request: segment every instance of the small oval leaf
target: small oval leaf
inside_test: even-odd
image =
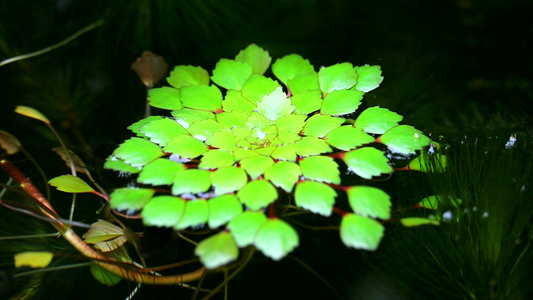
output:
[[[71,175],[61,175],[50,180],[48,183],[56,188],[61,191],[69,193],[85,193],[92,192],[95,190],[91,187],[84,181],[78,177]]]

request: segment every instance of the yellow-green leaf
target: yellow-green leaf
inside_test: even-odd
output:
[[[20,268],[18,267],[28,266],[32,268],[43,268],[49,265],[53,257],[53,253],[45,251],[27,251],[15,254],[14,258],[15,262],[15,267]]]

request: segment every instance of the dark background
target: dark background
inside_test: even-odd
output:
[[[170,67],[180,64],[199,65],[211,71],[219,58],[231,58],[252,42],[269,51],[274,60],[290,53],[299,53],[317,68],[341,62],[381,65],[385,79],[380,87],[366,96],[367,105],[380,105],[402,114],[405,122],[434,135],[455,131],[498,130],[503,128],[531,132],[532,119],[533,37],[533,2],[525,0],[387,1],[312,1],[221,1],[211,0],[193,1],[105,0],[83,1],[0,1],[0,60],[38,50],[59,42],[88,25],[102,18],[105,23],[68,44],[46,54],[0,67],[0,128],[17,136],[42,164],[50,178],[65,173],[61,162],[49,149],[58,145],[49,132],[38,122],[13,113],[15,105],[27,105],[38,109],[51,119],[71,148],[82,154],[106,189],[110,189],[123,183],[110,180],[114,174],[101,173],[102,162],[118,144],[130,135],[126,127],[141,118],[144,112],[145,88],[129,67],[145,49],[163,56]],[[287,259],[279,265],[259,259],[250,265],[248,276],[235,279],[230,295],[242,299],[258,292],[266,298],[282,295],[307,298],[332,292],[294,260]],[[357,270],[367,254],[343,248],[336,234],[329,232],[310,238],[307,248],[304,240],[294,255],[316,262],[315,269],[329,281],[335,282],[343,295],[353,295],[352,282],[359,282],[359,291],[372,271],[371,265]],[[155,299],[168,288],[144,287],[142,296]],[[316,255],[310,255],[308,249],[319,244]],[[89,286],[97,286],[90,277],[83,277]],[[74,292],[68,288],[64,288],[65,300]],[[118,291],[116,297],[125,298],[124,291]],[[314,244],[311,239],[323,241]]]

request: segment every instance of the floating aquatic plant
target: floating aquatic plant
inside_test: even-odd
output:
[[[122,143],[106,161],[105,168],[125,173],[137,174],[136,185],[117,189],[110,195],[110,207],[133,214],[139,211],[146,226],[172,227],[177,231],[206,226],[219,232],[201,241],[195,251],[207,268],[215,268],[237,259],[240,248],[252,245],[274,261],[283,258],[299,244],[298,233],[280,214],[276,207],[293,204],[299,209],[327,217],[335,213],[341,215],[340,236],[345,245],[358,249],[375,250],[383,237],[384,227],[380,221],[390,218],[390,197],[380,189],[364,185],[342,186],[341,171],[344,167],[353,175],[367,180],[394,172],[389,159],[377,145],[382,144],[395,152],[410,154],[429,144],[429,139],[413,127],[399,124],[402,116],[376,105],[362,111],[358,110],[365,94],[379,86],[383,78],[379,66],[354,66],[349,62],[316,69],[308,61],[295,53],[274,61],[271,70],[275,78],[264,76],[272,60],[268,52],[252,44],[231,59],[221,59],[210,75],[204,68],[193,66],[176,66],[167,79],[170,85],[149,90],[150,106],[170,111],[167,116],[149,116],[128,127],[136,135]],[[335,205],[344,192],[352,211],[342,210]]]

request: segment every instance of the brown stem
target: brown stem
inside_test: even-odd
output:
[[[30,196],[39,202],[43,206],[39,206],[42,213],[55,221],[50,223],[55,227],[68,242],[82,254],[104,269],[124,279],[140,283],[159,285],[173,285],[188,282],[197,281],[207,270],[203,267],[194,271],[184,274],[164,276],[157,276],[152,274],[139,272],[141,270],[131,270],[118,265],[111,261],[101,253],[97,251],[84,242],[70,227],[58,220],[60,217],[48,201],[28,178],[14,165],[0,153],[0,168],[18,183],[26,192]]]

